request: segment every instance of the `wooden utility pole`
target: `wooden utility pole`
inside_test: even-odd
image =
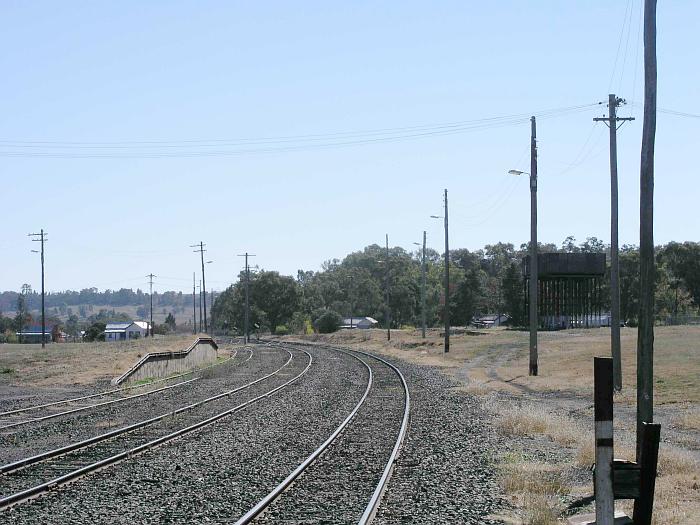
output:
[[[625,103],[624,99],[618,97],[614,94],[609,94],[609,116],[594,118],[593,121],[604,121],[609,128],[610,142],[611,204],[611,275],[610,279],[611,289],[611,349],[613,364],[614,390],[620,391],[622,387],[620,328],[620,302],[619,269],[618,224],[618,185],[617,162],[617,136],[618,122],[621,122],[620,127],[624,122],[634,120],[634,117],[620,118],[616,116],[616,108]]]
[[[199,293],[199,330],[201,333],[203,324],[202,305],[202,283],[201,279],[200,279],[198,287]]]
[[[45,283],[44,260],[44,246],[47,234],[42,228],[38,234],[29,234],[30,237],[35,237],[31,240],[41,243],[40,253],[41,261],[41,307],[42,315],[41,313],[42,336],[41,342],[42,348],[45,348],[45,335],[46,331],[45,320]]]
[[[211,311],[210,335],[213,339],[214,335],[214,323],[215,325],[214,315],[215,293],[213,289],[212,288],[211,295],[212,295],[211,302],[211,308],[210,313]]]
[[[389,258],[390,256],[388,238],[388,234],[386,234],[386,249],[385,272],[385,300],[386,304],[385,313],[385,323],[387,327],[387,340],[390,341],[391,339],[391,313],[389,303],[390,298],[389,285]]]
[[[426,339],[426,270],[426,231],[423,231],[422,258],[422,263],[421,267],[422,275],[421,306],[422,335],[422,339]]]
[[[146,275],[149,279],[150,291],[149,295],[150,297],[150,336],[153,337],[154,333],[153,328],[154,330],[153,321],[153,278],[157,276],[152,274]],[[148,330],[147,333],[148,336]]]
[[[204,259],[204,252],[206,251],[204,248],[205,245],[201,240],[199,244],[191,245],[190,247],[200,248],[193,251],[196,253],[200,253],[201,257],[202,279],[203,310],[204,320],[204,333],[208,332],[207,314],[206,303],[206,286],[205,282]]]
[[[531,116],[531,163],[530,180],[531,212],[530,259],[529,305],[529,375],[534,376],[538,376],[538,302],[537,298],[538,286],[538,252],[537,229],[537,152],[536,129],[536,121],[535,116]]]
[[[637,349],[637,460],[640,456],[644,423],[653,423],[653,357],[654,335],[654,283],[655,271],[653,229],[654,163],[656,120],[657,77],[656,40],[656,0],[644,0],[644,64],[645,82],[643,126],[640,171],[640,304]]]
[[[193,334],[197,334],[197,329],[196,308],[196,291],[195,272],[193,272]]]
[[[245,301],[244,324],[244,342],[249,344],[250,340],[250,332],[249,327],[250,319],[249,286],[249,270],[248,257],[255,257],[255,254],[250,254],[247,252],[244,254],[239,254],[238,257],[245,257]]]
[[[444,191],[444,218],[445,240],[445,304],[444,315],[445,329],[444,350],[445,354],[449,352],[450,344],[450,312],[449,308],[450,304],[450,291],[449,268],[450,264],[449,247],[448,205],[448,199],[447,188]]]

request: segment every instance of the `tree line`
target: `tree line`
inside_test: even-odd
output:
[[[250,273],[250,323],[261,331],[308,333],[328,311],[342,317],[371,316],[385,326],[386,288],[388,282],[392,327],[419,326],[421,321],[421,252],[409,252],[398,246],[389,250],[373,244],[342,259],[326,261],[319,272],[299,270],[296,276],[286,276],[274,271],[255,270]],[[504,313],[510,316],[514,325],[524,325],[526,321],[522,260],[529,250],[527,243],[516,249],[512,243],[496,243],[475,251],[460,249],[451,251],[450,263],[451,285],[449,307],[453,325],[467,325],[477,314]],[[656,317],[661,321],[685,315],[697,316],[700,303],[700,242],[671,243],[656,248],[657,265],[656,286]],[[622,246],[620,253],[621,316],[629,325],[637,322],[639,287],[639,252],[637,246]],[[245,306],[245,275],[241,273],[237,281],[218,296],[211,312],[217,329],[240,333],[243,329]],[[431,249],[426,251],[426,314],[428,327],[440,325],[445,305],[443,284],[444,256]],[[580,243],[568,236],[561,245],[539,244],[540,253],[609,253],[609,246],[593,236]],[[603,278],[603,309],[609,309],[609,270]]]
[[[276,332],[307,332],[320,327],[318,320],[325,316],[324,327],[330,313],[337,317],[370,316],[385,327],[386,287],[388,282],[392,327],[419,326],[421,321],[421,251],[409,252],[400,247],[390,248],[388,256],[384,247],[374,244],[343,258],[326,261],[318,272],[299,270],[295,276],[286,276],[274,271],[251,269],[250,276],[251,325],[258,330]],[[526,323],[522,262],[530,247],[526,243],[517,248],[511,243],[496,243],[474,251],[459,249],[451,251],[451,284],[449,308],[453,325],[467,325],[475,315],[501,313],[509,315],[515,327]],[[656,316],[659,321],[697,315],[700,304],[700,242],[672,242],[656,248]],[[93,324],[131,320],[126,316],[108,308],[93,308],[93,304],[118,306],[135,305],[141,308],[136,314],[146,319],[148,294],[127,289],[99,292],[95,287],[77,291],[47,294],[47,322],[61,324],[70,335]],[[242,272],[235,283],[218,295],[210,312],[215,329],[234,333],[243,333],[246,276]],[[24,293],[4,292],[0,295],[0,334],[8,334],[39,319],[36,315],[40,304],[40,295],[25,288]],[[621,318],[629,325],[636,324],[639,305],[639,249],[635,246],[623,246],[620,251]],[[426,252],[426,316],[428,326],[440,326],[445,306],[443,283],[444,256],[429,248]],[[559,246],[550,243],[538,245],[540,253],[609,253],[609,246],[593,236],[580,243],[568,236]],[[175,312],[184,312],[188,320],[193,295],[170,291],[154,295],[154,306],[161,308],[168,306]],[[609,271],[603,278],[603,309],[609,309]],[[4,318],[1,311],[14,313]]]

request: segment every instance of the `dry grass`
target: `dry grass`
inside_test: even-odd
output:
[[[496,421],[496,426],[505,436],[531,436],[536,434],[545,435],[555,442],[567,447],[577,443],[581,432],[580,426],[572,419],[558,414],[540,405],[524,404],[520,406],[499,409]]]
[[[700,430],[700,411],[697,407],[693,407],[688,409],[680,416],[673,421],[675,425],[684,429],[691,430]]]
[[[135,363],[142,356],[149,352],[175,350],[182,350],[192,343],[192,336],[169,336],[161,338],[112,343],[99,342],[91,343],[60,343],[48,345],[44,350],[40,345],[30,345],[8,344],[0,345],[0,366],[14,369],[12,374],[0,374],[0,384],[29,385],[41,386],[94,383],[98,379],[113,378]]]
[[[334,334],[306,336],[314,340],[360,347],[407,359],[413,362],[445,368],[458,379],[463,380],[465,375],[483,375],[484,369],[496,374],[496,378],[483,383],[490,389],[503,389],[514,391],[524,388],[542,392],[564,391],[588,398],[592,398],[592,377],[593,357],[610,354],[610,330],[606,328],[539,333],[539,376],[531,377],[527,375],[528,332],[497,329],[471,331],[473,335],[461,334],[452,336],[450,354],[444,354],[439,330],[429,330],[425,341],[417,330],[393,330],[391,342],[386,341],[386,333],[381,330],[362,330],[342,331]],[[670,326],[655,328],[655,399],[658,404],[683,402],[700,403],[700,333],[700,326]],[[624,385],[623,393],[616,397],[616,403],[632,404],[635,398],[636,378],[636,328],[622,328],[621,333]]]
[[[506,457],[501,464],[500,474],[501,485],[513,504],[519,509],[519,522],[529,525],[552,525],[557,523],[557,516],[561,510],[561,496],[569,493],[571,489],[561,466],[528,461],[522,458],[514,460]]]

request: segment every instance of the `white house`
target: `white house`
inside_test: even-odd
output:
[[[374,327],[374,325],[378,324],[378,321],[370,317],[351,317],[347,318],[344,318],[342,323],[341,328],[348,329],[352,329],[356,328],[361,329],[368,329]]]
[[[105,341],[123,341],[133,339],[138,339],[146,336],[149,326],[148,322],[138,321],[136,322],[114,323],[107,324],[105,330]]]

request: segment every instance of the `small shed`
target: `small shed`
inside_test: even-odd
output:
[[[379,322],[373,318],[368,316],[360,317],[353,317],[343,318],[343,322],[340,328],[347,329],[368,329],[373,327]]]

